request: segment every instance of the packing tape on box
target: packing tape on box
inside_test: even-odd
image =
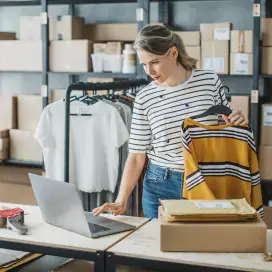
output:
[[[239,53],[244,53],[245,49],[245,32],[243,31],[239,31],[238,34],[238,41]]]

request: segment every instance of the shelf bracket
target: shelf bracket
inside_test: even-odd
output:
[[[253,17],[260,17],[260,4],[253,4]]]
[[[40,16],[41,24],[44,25],[48,24],[48,16],[47,12],[41,12]]]
[[[254,103],[255,104],[259,102],[259,90],[252,90],[251,93],[251,103]]]

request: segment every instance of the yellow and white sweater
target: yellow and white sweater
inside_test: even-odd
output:
[[[182,137],[185,171],[184,176],[183,197],[189,199],[203,199],[207,200],[220,199],[238,199],[245,198],[251,206],[257,210],[262,218],[263,215],[263,207],[258,163],[255,145],[254,137],[250,129],[247,125],[241,126],[235,126],[231,123],[217,126],[209,126],[198,122],[190,118],[186,118],[183,123],[182,128]]]

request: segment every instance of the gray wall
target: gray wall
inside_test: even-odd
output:
[[[174,29],[185,30],[199,30],[199,23],[205,23],[220,22],[229,21],[233,23],[233,29],[252,29],[253,25],[252,8],[252,0],[235,0],[225,1],[219,0],[217,1],[181,2],[172,2],[170,8],[170,21],[171,25]],[[135,16],[136,4],[95,4],[93,5],[77,5],[76,10],[77,14],[85,17],[85,23],[135,23]],[[40,74],[30,73],[2,73],[0,75],[0,94],[23,94],[40,93],[41,79]],[[42,9],[38,6],[30,6],[28,7],[4,7],[0,8],[0,31],[16,31],[19,39],[19,19],[20,15],[39,15]],[[222,82],[230,87],[231,92],[249,93],[251,89],[251,77],[244,78],[238,77],[222,77]],[[65,75],[49,75],[49,89],[62,88],[66,88],[69,84],[69,77]],[[49,15],[63,15],[68,14],[68,5],[56,5],[54,6],[49,6]],[[158,22],[158,3],[151,3],[151,11],[150,18],[151,22]],[[83,77],[79,80],[86,80]]]

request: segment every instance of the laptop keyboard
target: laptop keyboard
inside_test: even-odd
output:
[[[112,229],[110,229],[105,227],[92,223],[88,222],[89,227],[91,232],[94,233],[102,232],[104,231],[108,231]]]

